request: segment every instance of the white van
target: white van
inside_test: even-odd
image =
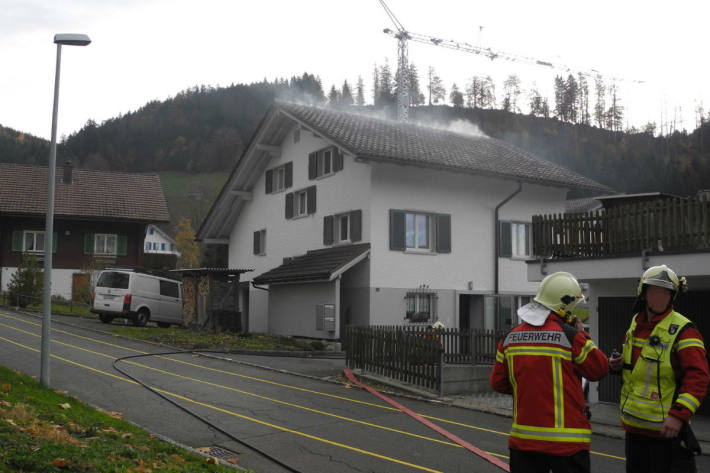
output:
[[[182,324],[182,286],[180,282],[170,279],[122,269],[105,270],[100,273],[92,297],[92,305],[91,312],[98,314],[100,320],[104,323],[109,323],[115,318],[125,318],[132,321],[135,326],[144,326],[149,320],[154,321],[161,327],[167,327],[171,324]]]

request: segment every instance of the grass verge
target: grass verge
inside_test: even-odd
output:
[[[159,439],[140,428],[122,420],[121,413],[103,413],[63,393],[42,387],[38,382],[0,365],[0,471],[51,472],[130,472],[143,473],[176,471],[183,472],[233,472],[234,470],[216,463],[216,459],[203,457],[186,451]]]
[[[323,350],[323,343],[319,341],[314,341],[309,344],[299,344],[290,338],[261,334],[236,334],[223,332],[217,333],[206,331],[199,331],[181,328],[128,327],[115,327],[110,329],[110,332],[116,334],[136,339],[156,342],[183,349],[210,349],[227,350],[234,349],[298,351],[307,350]]]

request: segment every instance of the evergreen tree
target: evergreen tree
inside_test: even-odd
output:
[[[39,264],[37,257],[32,253],[24,253],[16,271],[12,276],[8,285],[8,293],[11,303],[16,303],[19,307],[24,308],[31,304],[39,302],[41,298],[43,290],[43,272]]]
[[[377,105],[379,102],[379,69],[377,65],[378,64],[375,64],[373,74],[373,104]]]
[[[346,79],[343,85],[340,99],[340,103],[345,106],[349,106],[353,105],[354,101],[350,87]]]
[[[606,94],[606,88],[602,78],[599,74],[595,78],[595,89],[596,101],[594,109],[594,118],[596,125],[600,128],[604,128],[606,124],[606,106],[605,102]]]
[[[518,76],[513,74],[508,76],[504,82],[504,89],[503,110],[515,113],[519,113],[518,98],[521,93],[520,84],[520,80]]]
[[[571,74],[569,74],[564,87],[564,100],[565,120],[573,123],[577,123],[577,107],[579,91],[579,87],[575,77]]]
[[[611,104],[606,114],[607,128],[613,131],[621,131],[623,127],[624,108],[621,104],[621,100],[618,94],[618,90],[616,84],[612,84],[609,89],[609,96]]]
[[[535,116],[543,116],[543,98],[538,89],[536,84],[533,83],[528,96],[529,97],[529,101],[530,115]]]
[[[358,106],[364,106],[365,104],[364,93],[364,82],[362,78],[362,76],[358,76],[358,79],[356,87],[356,93],[355,104]]]
[[[422,105],[425,101],[425,97],[421,91],[419,78],[418,73],[416,66],[412,62],[409,65],[409,89],[410,105]]]
[[[591,122],[591,116],[589,110],[589,88],[588,81],[585,75],[579,72],[578,77],[578,82],[579,92],[577,98],[577,119],[579,124],[589,125]]]
[[[554,80],[555,113],[555,117],[561,120],[565,119],[566,112],[565,107],[565,83],[564,79],[560,76],[556,76]]]
[[[334,85],[332,85],[330,91],[328,95],[328,105],[331,107],[337,107],[340,105],[341,97],[341,93],[336,89]]]
[[[445,96],[446,92],[441,79],[435,72],[434,67],[429,67],[428,72],[428,83],[427,87],[428,93],[428,104],[437,103],[441,100],[443,101]]]
[[[462,92],[460,92],[456,83],[453,83],[449,97],[450,101],[454,107],[463,107],[464,102],[464,98]]]
[[[177,261],[177,268],[194,268],[198,266],[199,262],[199,247],[195,239],[195,232],[188,218],[182,217],[175,228],[175,241],[176,248],[180,255]]]
[[[379,79],[379,95],[375,105],[380,106],[391,106],[395,103],[394,87],[394,83],[390,67],[387,60],[385,60],[385,64],[380,68]]]
[[[487,109],[492,109],[496,107],[496,102],[495,85],[491,76],[487,76],[480,79],[480,85],[478,91],[479,95],[477,100],[480,108]]]

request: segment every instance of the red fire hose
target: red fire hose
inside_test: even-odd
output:
[[[362,383],[357,379],[349,368],[344,368],[344,375],[352,382],[396,408],[447,438],[506,472],[510,473],[509,465],[497,458],[487,453],[448,431],[426,419],[406,407],[387,397],[370,387]]]

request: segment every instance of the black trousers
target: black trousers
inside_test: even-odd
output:
[[[588,450],[583,450],[570,456],[564,456],[552,455],[539,452],[518,450],[510,449],[510,473],[548,473],[551,471],[554,473],[590,473],[590,456]]]
[[[638,434],[627,432],[625,444],[626,464],[626,473],[697,473],[694,455],[686,449],[682,447],[678,439],[670,439],[650,437]]]

